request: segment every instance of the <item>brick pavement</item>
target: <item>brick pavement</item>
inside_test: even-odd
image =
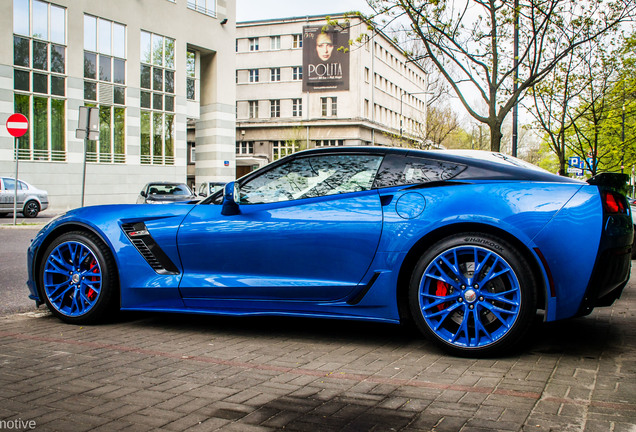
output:
[[[297,431],[559,431],[636,431],[636,278],[613,308],[599,308],[588,317],[552,324],[536,323],[527,350],[503,358],[484,360],[461,359],[446,356],[412,330],[396,326],[341,321],[271,318],[228,318],[159,314],[124,314],[114,323],[96,326],[67,326],[44,311],[0,318],[0,420],[0,431],[19,422],[35,421],[37,431],[253,431],[284,430]]]

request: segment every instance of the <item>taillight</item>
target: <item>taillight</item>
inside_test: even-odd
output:
[[[627,205],[625,197],[618,193],[611,191],[602,191],[602,198],[604,210],[607,214],[628,214]]]

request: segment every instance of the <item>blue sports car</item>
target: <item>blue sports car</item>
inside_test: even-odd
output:
[[[497,153],[426,151],[377,147],[337,147],[297,152],[244,177],[197,204],[95,206],[72,210],[43,227],[28,249],[29,295],[38,305],[45,302],[54,315],[69,323],[88,324],[107,318],[114,309],[228,315],[287,315],[366,320],[390,323],[413,322],[423,334],[455,355],[478,356],[501,354],[521,341],[540,309],[546,322],[589,314],[594,307],[611,305],[620,295],[630,275],[633,228],[629,205],[620,190],[627,177],[620,174],[602,174],[585,182],[557,176],[510,157]]]

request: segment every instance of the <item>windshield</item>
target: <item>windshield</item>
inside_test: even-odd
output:
[[[148,189],[148,193],[152,195],[192,195],[190,189],[184,184],[151,184]]]

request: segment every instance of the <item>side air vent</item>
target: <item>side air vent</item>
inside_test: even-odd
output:
[[[178,268],[169,258],[152,237],[143,222],[131,223],[123,224],[122,228],[131,242],[142,256],[155,271],[159,274],[166,275],[179,274]]]

